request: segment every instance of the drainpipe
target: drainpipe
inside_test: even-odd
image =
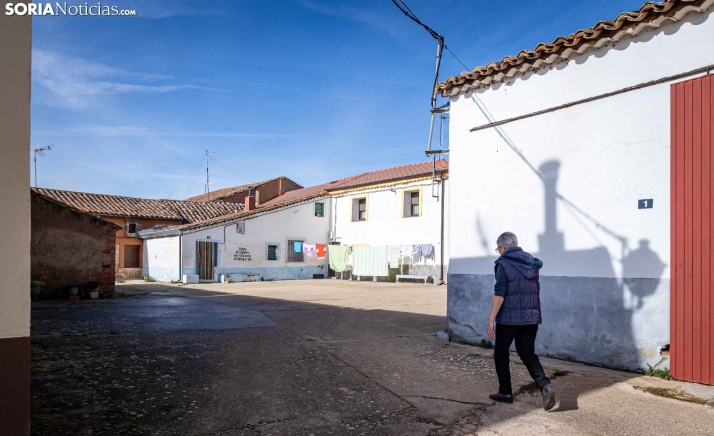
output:
[[[440,176],[441,185],[441,225],[440,248],[440,283],[443,284],[444,282],[444,227],[445,195],[445,179],[442,172]]]
[[[179,281],[183,280],[182,275],[183,277],[182,270],[182,233],[179,233]]]

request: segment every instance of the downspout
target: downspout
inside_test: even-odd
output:
[[[440,248],[440,284],[444,284],[444,232],[445,224],[444,226],[445,204],[445,179],[442,172],[440,176],[441,185],[441,225]]]
[[[182,233],[179,233],[179,281],[183,281],[182,266]]]

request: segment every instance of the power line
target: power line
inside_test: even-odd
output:
[[[464,64],[446,45],[444,45],[444,48],[451,53],[458,62],[464,67],[466,71],[471,71],[471,69]]]
[[[189,193],[192,186],[195,181],[196,178],[200,171],[200,168],[197,164],[197,169],[193,179],[186,192],[185,196],[188,196],[188,192]],[[199,164],[203,162],[203,156],[200,161]]]
[[[166,198],[167,199],[169,199],[173,194],[186,180],[190,175],[190,174],[194,172],[199,165],[200,165],[203,160],[203,158],[201,158],[194,168],[189,172],[186,176],[179,184]]]
[[[209,159],[218,165],[227,172],[231,175],[233,176],[240,181],[248,184],[253,183],[252,180],[249,179],[228,168],[221,163],[215,159],[209,156]]]

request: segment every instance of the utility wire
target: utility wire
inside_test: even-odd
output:
[[[242,176],[239,174],[228,168],[221,163],[215,159],[209,156],[209,159],[218,165],[227,172],[243,183],[247,182],[247,184],[253,183],[251,182],[253,181],[249,179],[244,176]]]
[[[195,181],[196,178],[200,171],[200,167],[196,172],[189,187],[186,192],[185,196],[189,196],[188,195],[192,186]],[[200,163],[202,163],[204,159],[202,156]]]
[[[194,168],[189,172],[186,176],[179,184],[166,198],[168,200],[176,191],[196,169],[202,162],[204,158],[201,158]]]
[[[421,26],[430,33],[431,36],[440,41],[445,49],[468,71],[471,69],[465,65],[445,43],[443,35],[439,34],[428,26],[419,20],[413,12],[409,8],[403,0],[391,0],[400,10],[406,16]]]

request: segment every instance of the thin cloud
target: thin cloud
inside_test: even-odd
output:
[[[226,91],[221,89],[185,84],[160,85],[139,83],[125,83],[129,81],[148,82],[171,79],[171,76],[160,74],[129,71],[71,56],[65,56],[52,52],[40,49],[33,49],[33,79],[35,83],[47,89],[60,98],[60,102],[71,108],[76,109],[92,106],[99,96],[136,92],[142,92],[163,93],[189,89],[213,91]]]
[[[228,132],[179,131],[162,131],[140,126],[115,126],[93,125],[75,125],[59,130],[37,130],[32,133],[36,134],[69,135],[123,136],[134,136],[157,137],[167,136],[176,137],[205,137],[228,138],[251,138],[274,139],[283,139],[310,136],[304,134],[282,133]]]
[[[394,23],[393,17],[389,17],[369,11],[348,6],[342,6],[332,7],[314,3],[307,0],[298,0],[298,3],[304,8],[320,14],[359,22],[380,30],[388,34],[395,39],[402,39],[402,34],[396,31]]]

